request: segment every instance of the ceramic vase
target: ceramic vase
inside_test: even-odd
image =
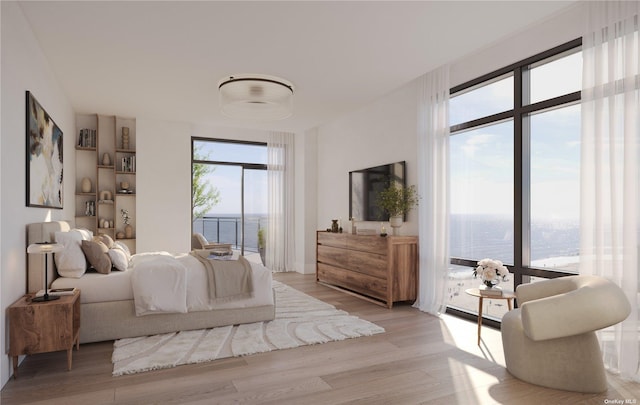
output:
[[[389,218],[389,223],[392,228],[392,234],[395,236],[399,236],[399,230],[403,223],[403,217],[401,216],[393,216]]]
[[[83,193],[87,193],[91,192],[92,187],[92,183],[90,178],[86,177],[84,177],[81,182],[81,190]]]
[[[128,223],[125,227],[125,237],[129,239],[133,237],[133,229],[131,225],[129,224]]]

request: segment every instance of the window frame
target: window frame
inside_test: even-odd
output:
[[[450,97],[455,97],[456,93],[465,92],[512,74],[514,79],[513,109],[450,126],[450,136],[483,126],[494,124],[506,120],[513,120],[514,164],[514,264],[508,266],[514,278],[514,288],[523,283],[524,279],[532,276],[546,278],[555,278],[574,274],[556,270],[536,268],[523,263],[530,263],[530,232],[529,225],[530,199],[530,138],[529,129],[525,122],[531,114],[579,103],[581,99],[581,90],[531,104],[524,104],[523,100],[529,90],[528,71],[544,61],[570,53],[575,50],[581,52],[582,39],[578,38],[555,47],[457,86],[450,88]],[[477,264],[476,260],[451,257],[451,264],[474,268]],[[477,316],[466,311],[448,306],[446,312],[476,320]],[[498,326],[499,322],[492,319],[484,319],[489,325]]]

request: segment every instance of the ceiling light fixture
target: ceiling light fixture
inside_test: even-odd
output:
[[[232,118],[258,120],[279,120],[292,116],[294,87],[291,82],[277,77],[257,74],[239,74],[222,79],[218,84],[222,112]]]

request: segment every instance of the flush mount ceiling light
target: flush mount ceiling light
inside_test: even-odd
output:
[[[222,79],[218,84],[222,112],[232,118],[259,120],[277,120],[286,118],[292,115],[294,86],[291,82],[277,77],[257,74],[239,74]]]

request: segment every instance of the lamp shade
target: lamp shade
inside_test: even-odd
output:
[[[278,77],[254,74],[240,74],[228,77],[220,81],[218,85],[220,96],[221,109],[224,114],[232,118],[255,120],[279,120],[292,116],[294,87],[292,83]]]
[[[27,249],[27,253],[40,254],[54,253],[62,251],[65,247],[61,244],[55,243],[44,242],[42,243],[38,243],[30,244]]]

